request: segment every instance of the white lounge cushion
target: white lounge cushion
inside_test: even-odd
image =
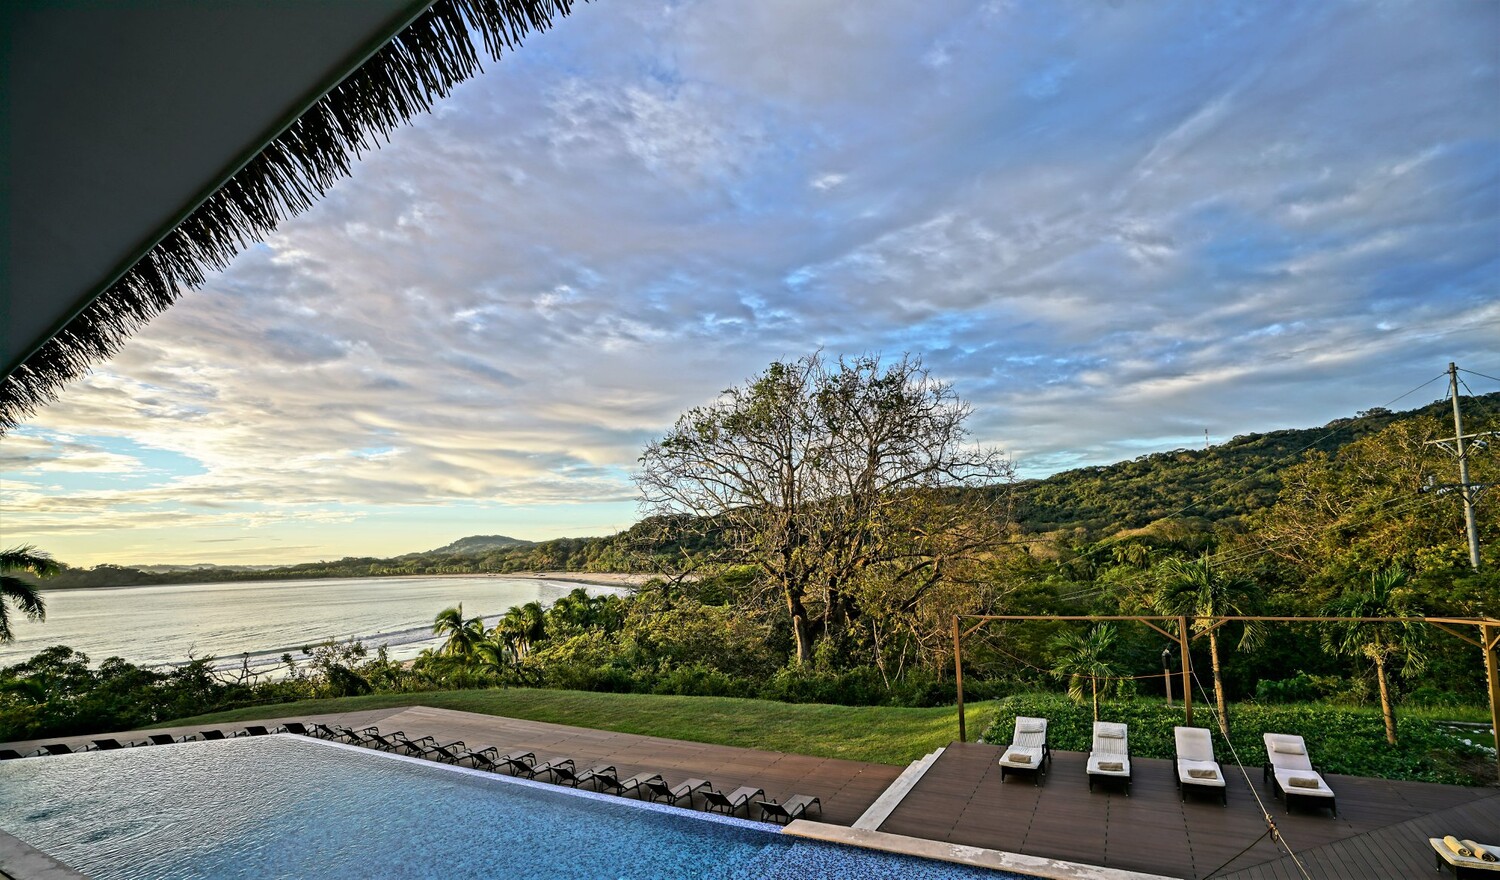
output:
[[[1283,734],[1265,733],[1263,737],[1269,762],[1274,768],[1290,770],[1312,770],[1312,766],[1303,738],[1299,736]]]
[[[1213,761],[1198,761],[1179,758],[1177,762],[1177,770],[1180,782],[1184,784],[1215,787],[1222,787],[1226,785],[1220,765]],[[1211,776],[1205,777],[1192,775],[1195,770],[1201,773],[1208,772]]]
[[[1215,761],[1211,732],[1206,728],[1174,726],[1174,735],[1177,758],[1185,760],[1214,763]]]
[[[1003,766],[1022,769],[1035,769],[1040,766],[1044,752],[1040,746],[1032,747],[1013,745],[1004,750],[998,764]]]
[[[1047,741],[1047,719],[1018,716],[1015,722],[1015,732],[1012,745],[1028,747],[1040,747],[1045,745]]]
[[[1278,784],[1284,792],[1306,796],[1333,797],[1334,793],[1320,775],[1310,770],[1272,768]],[[1300,786],[1294,783],[1293,779],[1309,779],[1318,782],[1317,787]]]
[[[1128,759],[1122,755],[1107,755],[1091,754],[1088,759],[1087,772],[1092,775],[1125,776],[1130,776],[1130,764]],[[1116,765],[1117,769],[1106,769],[1103,764]]]

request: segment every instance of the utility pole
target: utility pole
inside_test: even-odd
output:
[[[1480,566],[1479,544],[1474,505],[1477,494],[1484,486],[1470,482],[1467,440],[1480,438],[1482,434],[1464,435],[1459,397],[1458,368],[1451,361],[1448,368],[1455,429],[1455,437],[1429,442],[1438,446],[1456,457],[1459,468],[1459,482],[1456,487],[1460,493],[1464,506],[1468,544],[1471,567],[1477,571]],[[1440,493],[1450,487],[1439,488]]]

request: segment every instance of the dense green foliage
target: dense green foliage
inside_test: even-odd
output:
[[[1194,725],[1214,730],[1215,755],[1228,773],[1232,773],[1237,759],[1257,786],[1266,756],[1262,735],[1267,732],[1294,734],[1305,738],[1312,759],[1322,772],[1478,786],[1494,780],[1495,762],[1482,749],[1469,745],[1447,728],[1424,718],[1401,718],[1399,746],[1386,744],[1379,710],[1305,705],[1241,705],[1233,707],[1232,750],[1220,736],[1206,707],[1195,707]],[[997,713],[983,736],[984,741],[1002,745],[1011,742],[1016,715],[1048,718],[1048,741],[1052,749],[1087,752],[1091,749],[1093,720],[1088,707],[1052,694],[1011,695],[992,705]],[[1136,698],[1104,702],[1100,720],[1128,724],[1132,756],[1169,759],[1175,757],[1173,727],[1184,724],[1181,704],[1170,710],[1162,700]]]

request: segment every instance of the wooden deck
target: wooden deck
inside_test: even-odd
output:
[[[1116,789],[1088,791],[1084,753],[1054,751],[1052,767],[1041,787],[1014,776],[1001,783],[996,746],[953,743],[880,827],[885,832],[1056,859],[1186,878],[1232,878],[1236,880],[1296,880],[1302,876],[1284,851],[1266,838],[1255,842],[1266,830],[1261,811],[1244,778],[1229,767],[1228,807],[1208,798],[1180,801],[1172,761],[1135,758],[1132,797]],[[1327,811],[1290,813],[1263,788],[1257,767],[1249,775],[1281,833],[1311,877],[1347,880],[1430,876],[1434,865],[1426,838],[1446,834],[1484,838],[1500,826],[1500,790],[1338,776],[1326,777],[1338,796],[1339,814],[1335,819]]]

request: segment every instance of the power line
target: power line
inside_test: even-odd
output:
[[[1463,368],[1459,368],[1460,371],[1472,374],[1496,382],[1500,382],[1500,378],[1490,376],[1480,372]]]

